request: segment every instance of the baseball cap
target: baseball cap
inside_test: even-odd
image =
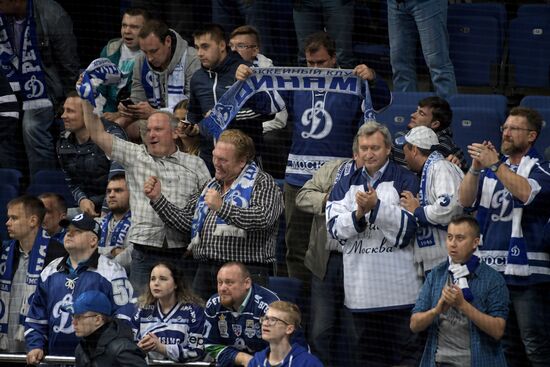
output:
[[[81,293],[73,303],[72,308],[72,314],[83,314],[87,312],[94,312],[108,316],[111,316],[112,312],[112,307],[111,303],[106,295],[102,292],[96,290],[84,291],[86,292]]]
[[[438,138],[435,132],[431,129],[425,126],[418,126],[413,128],[404,136],[399,137],[395,139],[395,143],[399,146],[402,146],[406,143],[408,143],[422,149],[430,150],[435,146],[439,144]]]
[[[71,220],[66,219],[62,219],[59,223],[60,226],[66,228],[70,225],[72,225],[79,229],[87,231],[92,231],[99,239],[101,231],[100,225],[91,217],[86,214],[82,213],[76,216]]]

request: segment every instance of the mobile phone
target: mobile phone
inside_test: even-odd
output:
[[[134,102],[129,98],[121,100],[121,103],[126,107],[131,106],[129,105],[134,105]]]

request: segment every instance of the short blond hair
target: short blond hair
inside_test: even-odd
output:
[[[244,159],[248,162],[251,162],[254,158],[256,153],[255,152],[254,142],[250,137],[240,130],[236,129],[225,130],[219,137],[218,142],[222,142],[234,145],[236,150],[237,158],[240,159]]]
[[[297,328],[301,327],[301,313],[299,307],[295,304],[290,302],[284,301],[275,301],[269,305],[269,308],[275,310],[286,313],[289,319],[283,321],[285,321]]]

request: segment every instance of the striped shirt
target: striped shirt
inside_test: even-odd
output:
[[[243,208],[224,201],[220,209],[216,212],[211,210],[207,214],[200,236],[201,242],[193,247],[193,254],[195,258],[204,261],[237,261],[245,263],[275,263],[275,246],[278,227],[278,220],[284,208],[282,193],[272,177],[260,170],[254,185],[249,207]],[[187,232],[191,231],[192,220],[197,202],[202,191],[202,189],[194,194],[183,208],[179,208],[163,196],[158,200],[151,204],[153,208],[167,225],[180,231]],[[246,237],[223,236],[215,234],[216,224],[216,216],[218,216],[228,224],[246,231]]]
[[[148,176],[155,176],[160,179],[163,192],[167,199],[180,206],[185,206],[193,193],[199,190],[211,179],[205,164],[199,157],[187,154],[178,150],[170,156],[162,157],[153,157],[147,151],[145,146],[132,143],[113,136],[113,141],[111,158],[121,163],[126,171],[126,178],[130,194],[130,205],[132,212],[132,225],[128,233],[129,241],[143,246],[162,247],[165,242],[168,248],[179,248],[186,247],[188,239],[182,232],[169,228],[164,223],[151,207],[148,199],[143,192],[143,185]]]

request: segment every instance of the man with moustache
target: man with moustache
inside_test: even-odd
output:
[[[459,188],[459,201],[465,207],[477,209],[477,218],[481,228],[480,256],[484,262],[503,274],[507,282],[511,300],[510,318],[507,324],[503,342],[508,364],[512,366],[550,366],[550,319],[547,308],[550,303],[550,204],[550,166],[533,147],[542,129],[542,118],[536,110],[523,107],[514,107],[502,127],[501,157],[491,142],[475,142],[468,146],[468,152],[472,158],[472,165]]]
[[[206,317],[204,338],[206,351],[215,359],[218,367],[247,366],[254,353],[268,347],[267,341],[262,340],[260,318],[266,314],[269,304],[279,300],[278,296],[270,290],[253,283],[249,271],[241,262],[228,262],[220,268],[217,275],[218,293],[213,295],[206,304],[205,313]]]

